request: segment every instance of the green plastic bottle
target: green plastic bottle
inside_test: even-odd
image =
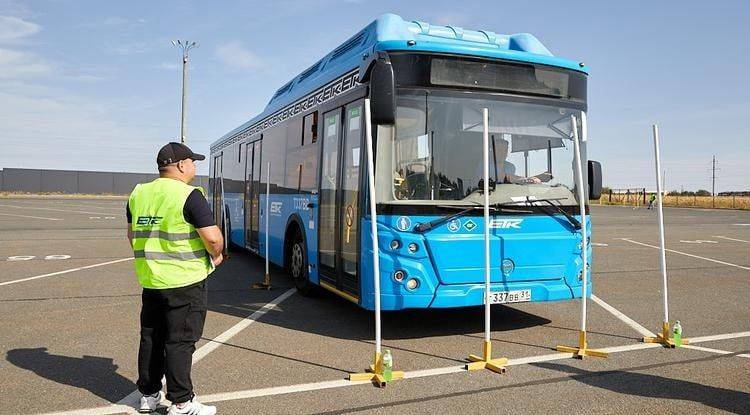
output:
[[[389,349],[386,349],[382,357],[382,361],[383,377],[386,382],[388,382],[392,380],[393,357]]]
[[[681,347],[682,345],[682,329],[681,325],[679,321],[676,321],[673,327],[673,339],[676,347]]]

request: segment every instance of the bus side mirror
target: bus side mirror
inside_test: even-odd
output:
[[[602,170],[601,165],[598,161],[588,160],[588,182],[589,192],[588,196],[589,200],[597,200],[601,197],[602,187]]]
[[[371,110],[372,122],[376,125],[391,125],[395,124],[396,103],[395,98],[395,82],[393,68],[389,61],[382,59],[376,59],[370,75],[370,88]]]

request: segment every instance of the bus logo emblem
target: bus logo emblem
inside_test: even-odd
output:
[[[494,219],[490,221],[490,228],[503,229],[521,229],[521,224],[523,221],[523,219]]]
[[[477,227],[476,223],[470,219],[464,224],[464,228],[469,231],[471,231]]]
[[[401,231],[406,231],[410,229],[411,227],[411,221],[408,217],[404,216],[400,216],[397,221],[397,228]]]
[[[460,219],[454,219],[450,221],[449,221],[447,225],[448,230],[451,232],[456,232],[460,229],[461,225],[461,223]]]

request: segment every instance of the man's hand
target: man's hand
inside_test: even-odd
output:
[[[214,267],[218,267],[223,261],[224,259],[222,254],[220,253],[219,255],[211,258],[212,263]]]

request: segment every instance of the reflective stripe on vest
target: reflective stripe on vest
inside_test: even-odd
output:
[[[147,252],[143,250],[138,250],[134,251],[134,258],[144,258],[148,260],[179,260],[183,261],[206,257],[208,253],[204,250],[189,252]]]
[[[141,285],[146,288],[159,289],[176,288],[189,285],[203,280],[214,269],[204,245],[194,226],[186,221],[183,215],[184,205],[189,195],[196,189],[203,190],[177,180],[165,178],[160,178],[148,183],[137,185],[131,194],[129,204],[132,220],[134,263],[137,276]]]
[[[154,230],[150,231],[133,231],[134,238],[155,238],[164,239],[170,241],[174,241],[187,240],[192,239],[199,238],[199,234],[197,232],[181,233],[173,233],[167,232],[160,230]]]

